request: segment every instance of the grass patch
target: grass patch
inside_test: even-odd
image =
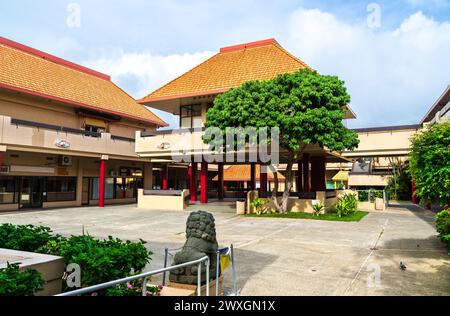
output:
[[[278,218],[297,219],[301,219],[322,220],[329,221],[352,222],[358,222],[362,220],[366,216],[370,213],[369,212],[357,211],[356,213],[346,216],[340,217],[334,213],[329,213],[318,216],[314,216],[313,214],[300,212],[292,212],[285,214],[277,214],[279,213],[256,215],[258,214],[246,214],[245,217],[258,218]]]

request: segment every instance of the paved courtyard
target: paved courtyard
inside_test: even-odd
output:
[[[395,206],[384,212],[371,213],[359,223],[351,223],[288,219],[261,219],[237,217],[228,206],[207,206],[214,212],[220,246],[235,244],[238,275],[238,287],[243,295],[432,295],[450,295],[450,261],[445,246],[437,239],[432,213],[413,206]],[[30,224],[50,226],[55,232],[65,235],[81,234],[83,230],[96,237],[116,236],[120,238],[135,240],[142,238],[148,242],[148,247],[154,252],[153,259],[147,270],[162,267],[164,247],[175,248],[181,247],[185,240],[184,231],[188,212],[173,212],[153,211],[138,209],[134,205],[107,207],[103,209],[91,207],[29,212],[0,214],[0,223]],[[225,287],[229,289],[231,285],[231,277],[228,271],[225,275]],[[400,260],[407,264],[406,272],[399,268]],[[192,211],[201,207],[191,207]]]

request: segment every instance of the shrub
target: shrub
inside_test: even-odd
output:
[[[271,212],[268,210],[264,211],[264,208],[268,201],[267,199],[258,198],[251,202],[251,206],[255,208],[256,210],[256,214],[258,215],[262,215],[260,214]]]
[[[125,284],[120,284],[110,288],[106,290],[105,296],[142,296],[142,281],[136,281],[134,282],[129,282]],[[146,296],[160,296],[160,293],[164,286],[148,286]]]
[[[358,191],[358,201],[363,202],[368,202],[369,200],[369,191]]]
[[[436,227],[442,241],[447,244],[447,246],[450,250],[450,209],[448,209],[441,212],[437,213],[435,217]]]
[[[325,208],[325,207],[322,203],[318,202],[320,203],[313,204],[313,209],[315,217],[316,216],[320,216],[320,214]]]
[[[0,248],[32,252],[36,252],[40,248],[44,246],[51,241],[57,241],[61,237],[58,235],[54,235],[50,228],[42,226],[24,225],[4,224],[0,226]]]
[[[105,240],[99,240],[87,235],[82,236],[73,236],[58,243],[51,243],[47,245],[46,252],[52,254],[62,256],[67,264],[72,263],[77,263],[81,269],[81,278],[82,287],[90,286],[129,276],[133,274],[141,272],[150,259],[151,252],[146,249],[142,240],[139,242],[123,241],[110,237]]]
[[[352,194],[348,193],[339,198],[337,203],[335,206],[335,211],[339,217],[346,216],[356,213],[358,205],[358,202],[356,194]]]
[[[7,267],[0,270],[0,296],[33,296],[37,292],[43,289],[44,280],[42,279],[41,274],[37,271],[33,269],[29,269],[25,271],[20,271],[19,264],[11,264],[7,263]]]

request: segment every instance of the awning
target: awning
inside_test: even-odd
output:
[[[105,121],[99,119],[87,117],[85,117],[84,120],[84,124],[87,125],[93,126],[101,128],[106,129],[106,125]]]
[[[337,182],[338,181],[348,181],[349,177],[349,171],[339,171],[332,179],[332,180]]]

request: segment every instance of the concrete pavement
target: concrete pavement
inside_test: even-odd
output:
[[[227,207],[209,206],[215,217],[220,246],[225,246],[231,243],[235,244],[238,275],[238,286],[243,295],[450,295],[450,258],[445,247],[437,238],[432,213],[415,206],[399,205],[384,212],[371,213],[359,223],[330,222],[313,220],[253,218],[236,217]],[[136,240],[140,238],[148,242],[148,247],[154,252],[153,259],[147,269],[162,268],[164,247],[175,248],[181,247],[185,240],[184,231],[188,212],[167,212],[142,210],[132,206],[113,206],[100,209],[95,207],[62,209],[42,211],[0,214],[0,223],[30,224],[50,226],[55,232],[65,235],[81,234],[83,230],[96,237],[105,237],[111,235],[124,239]],[[229,290],[231,286],[231,276],[228,270],[225,275],[225,287]],[[400,260],[407,264],[406,272],[399,268]],[[201,207],[190,207],[191,211]]]

